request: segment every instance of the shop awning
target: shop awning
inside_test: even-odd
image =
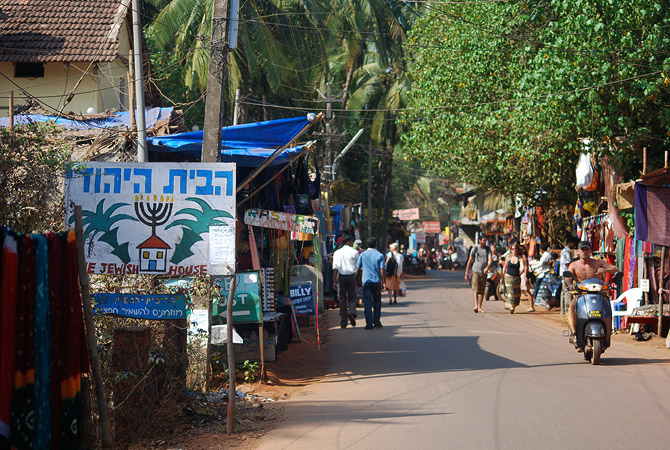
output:
[[[306,128],[311,123],[307,117],[298,117],[294,118],[283,119],[245,124],[222,128],[222,147],[221,162],[234,162],[240,166],[251,167],[257,167],[278,149],[288,144]],[[200,158],[202,151],[203,131],[190,132],[151,138],[147,140],[149,151],[156,152],[176,153],[191,158]],[[301,151],[303,145],[284,149],[270,165],[284,164]]]

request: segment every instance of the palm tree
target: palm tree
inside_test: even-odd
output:
[[[327,45],[327,33],[314,33],[334,21],[330,20],[331,12],[318,2],[293,0],[274,1],[270,0],[249,0],[241,3],[238,48],[230,53],[228,72],[228,100],[232,100],[235,90],[239,87],[245,95],[250,94],[266,103],[280,103],[286,106],[297,106],[305,96],[302,91],[309,87],[323,70]],[[150,27],[151,34],[160,48],[175,52],[182,56],[186,68],[184,80],[185,88],[206,91],[207,84],[213,5],[215,0],[149,0],[162,9]],[[269,119],[270,113],[264,108],[262,119]]]

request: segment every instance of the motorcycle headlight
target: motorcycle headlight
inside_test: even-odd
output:
[[[579,284],[578,285],[578,289],[588,292],[605,292],[609,290],[609,285],[607,284],[593,283],[581,283]]]

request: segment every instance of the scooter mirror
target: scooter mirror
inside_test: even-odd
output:
[[[568,278],[574,278],[574,276],[571,271],[564,271],[562,274],[563,277]]]

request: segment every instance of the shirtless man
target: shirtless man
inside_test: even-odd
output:
[[[597,278],[602,280],[605,273],[615,274],[619,269],[615,266],[610,264],[603,260],[598,260],[591,258],[592,250],[590,242],[586,241],[581,241],[578,245],[578,249],[579,259],[573,262],[568,266],[568,270],[572,272],[578,283],[590,278]],[[576,299],[574,296],[570,302],[568,313],[568,321],[571,335],[576,328]],[[611,319],[605,322],[609,332],[611,329]]]

